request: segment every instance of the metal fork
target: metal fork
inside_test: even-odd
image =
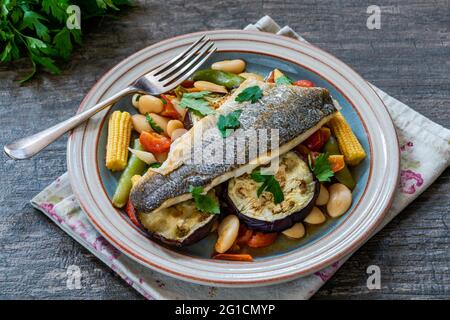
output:
[[[196,71],[209,57],[216,49],[213,42],[203,35],[187,49],[170,60],[154,69],[138,79],[128,87],[115,94],[109,98],[78,114],[54,126],[35,134],[15,141],[4,146],[4,150],[7,155],[13,159],[19,160],[29,158],[38,153],[65,133],[81,124],[100,111],[112,105],[125,95],[136,93],[157,95],[174,89]]]

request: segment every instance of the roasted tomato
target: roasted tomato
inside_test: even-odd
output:
[[[162,116],[175,119],[179,119],[180,117],[180,115],[176,110],[171,101],[166,95],[162,94],[161,97],[164,101],[164,108],[162,112],[159,114]]]
[[[323,141],[323,136],[320,130],[318,130],[315,132],[302,143],[308,148],[313,151],[319,151],[321,150],[325,143],[325,141]]]
[[[249,254],[228,253],[227,253],[220,253],[213,256],[213,259],[223,260],[240,261],[245,261],[249,262],[253,261],[253,257]]]
[[[163,153],[169,151],[171,143],[170,139],[157,133],[153,132],[147,132],[143,131],[140,136],[139,140],[144,149],[149,152],[154,153]]]
[[[303,142],[304,145],[311,150],[317,152],[321,150],[325,144],[329,139],[331,135],[331,133],[330,129],[326,127],[322,127],[311,135],[310,137]]]
[[[249,247],[256,248],[265,247],[271,245],[276,239],[278,235],[278,233],[269,233],[255,232],[250,239],[247,244]]]
[[[236,243],[240,246],[242,246],[247,245],[248,241],[249,241],[253,234],[253,231],[247,228],[244,224],[240,224],[238,236]]]
[[[127,215],[132,222],[135,226],[140,227],[140,224],[137,219],[135,210],[133,205],[130,199],[129,199],[125,207],[125,211]]]
[[[322,136],[322,140],[324,141],[324,144],[330,139],[331,135],[331,130],[327,127],[322,127],[318,130],[320,131]]]
[[[297,86],[304,87],[315,87],[314,83],[308,80],[299,80],[293,83],[293,84]]]
[[[345,166],[344,156],[342,155],[331,155],[328,157],[328,161],[330,164],[333,172],[335,173],[343,169]]]

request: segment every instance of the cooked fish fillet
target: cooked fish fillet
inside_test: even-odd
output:
[[[273,158],[290,150],[310,136],[315,131],[328,121],[337,111],[327,90],[322,88],[305,88],[283,85],[277,86],[255,80],[247,80],[221,106],[214,115],[208,115],[195,124],[187,133],[172,144],[168,157],[163,166],[158,169],[147,172],[133,188],[130,195],[133,205],[139,212],[148,213],[168,207],[191,198],[189,191],[189,186],[202,186],[206,192],[221,183],[235,177],[251,171],[260,165],[268,163]],[[240,129],[235,131],[232,135],[224,139],[217,128],[217,120],[220,114],[226,115],[233,111],[239,109],[243,110],[239,118]],[[278,129],[279,144],[272,143],[270,135],[266,153],[253,156],[250,150],[251,146],[258,143],[258,139],[254,135],[255,130],[266,130],[269,129]],[[194,138],[202,136],[201,151],[212,150],[224,150],[223,144],[229,145],[232,141],[231,156],[234,161],[219,161],[213,156],[205,156],[200,163],[195,157],[199,150],[195,145]],[[263,90],[263,97],[255,103],[235,101],[235,97],[244,89],[256,85]]]

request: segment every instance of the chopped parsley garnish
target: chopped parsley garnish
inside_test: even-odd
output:
[[[330,178],[334,176],[331,166],[328,160],[328,153],[321,153],[315,160],[314,168],[312,165],[312,160],[310,155],[308,156],[308,160],[309,166],[311,170],[315,176],[319,181],[320,182],[327,182],[331,181]]]
[[[265,191],[272,193],[275,204],[281,203],[284,199],[284,195],[282,191],[281,187],[278,181],[276,180],[274,175],[265,175],[261,174],[260,170],[256,170],[251,173],[251,178],[256,182],[262,183],[262,185],[258,188],[257,193],[258,197]]]
[[[164,131],[161,127],[156,124],[154,120],[150,115],[148,112],[146,115],[146,119],[149,124],[154,131],[159,134],[163,132]]]
[[[214,109],[211,108],[209,102],[203,98],[211,93],[208,91],[199,91],[201,92],[184,93],[181,100],[179,105],[184,108],[187,108],[191,110],[196,114],[200,116],[204,116],[215,113]]]
[[[237,129],[240,125],[239,118],[242,112],[243,111],[239,109],[232,112],[225,116],[224,115],[220,115],[218,120],[217,122],[217,126],[223,138],[230,136],[233,131],[233,129]]]
[[[279,77],[275,80],[275,83],[278,85],[288,85],[292,84],[292,81],[288,76],[284,75]]]
[[[157,162],[151,164],[150,163],[149,168],[157,168],[161,167],[162,164]]]
[[[186,98],[196,98],[194,99],[202,98],[210,94],[212,92],[204,90],[203,91],[187,93],[184,93],[183,97]]]
[[[189,189],[189,190],[195,202],[196,206],[197,209],[203,212],[209,213],[212,214],[219,214],[220,212],[220,207],[218,202],[210,196],[201,194],[205,191],[204,190],[203,187],[199,186],[195,187],[191,185],[190,184]]]
[[[262,91],[259,86],[253,86],[245,89],[241,92],[239,93],[235,99],[235,101],[242,102],[246,101],[250,101],[254,103],[260,99],[262,98]]]

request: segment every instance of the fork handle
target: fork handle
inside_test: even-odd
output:
[[[20,160],[30,158],[41,151],[60,137],[65,133],[83,123],[97,113],[102,110],[118,101],[119,99],[128,94],[136,92],[136,89],[132,87],[127,87],[109,98],[78,114],[49,128],[30,136],[19,139],[4,146],[4,150],[7,155],[13,159]]]

